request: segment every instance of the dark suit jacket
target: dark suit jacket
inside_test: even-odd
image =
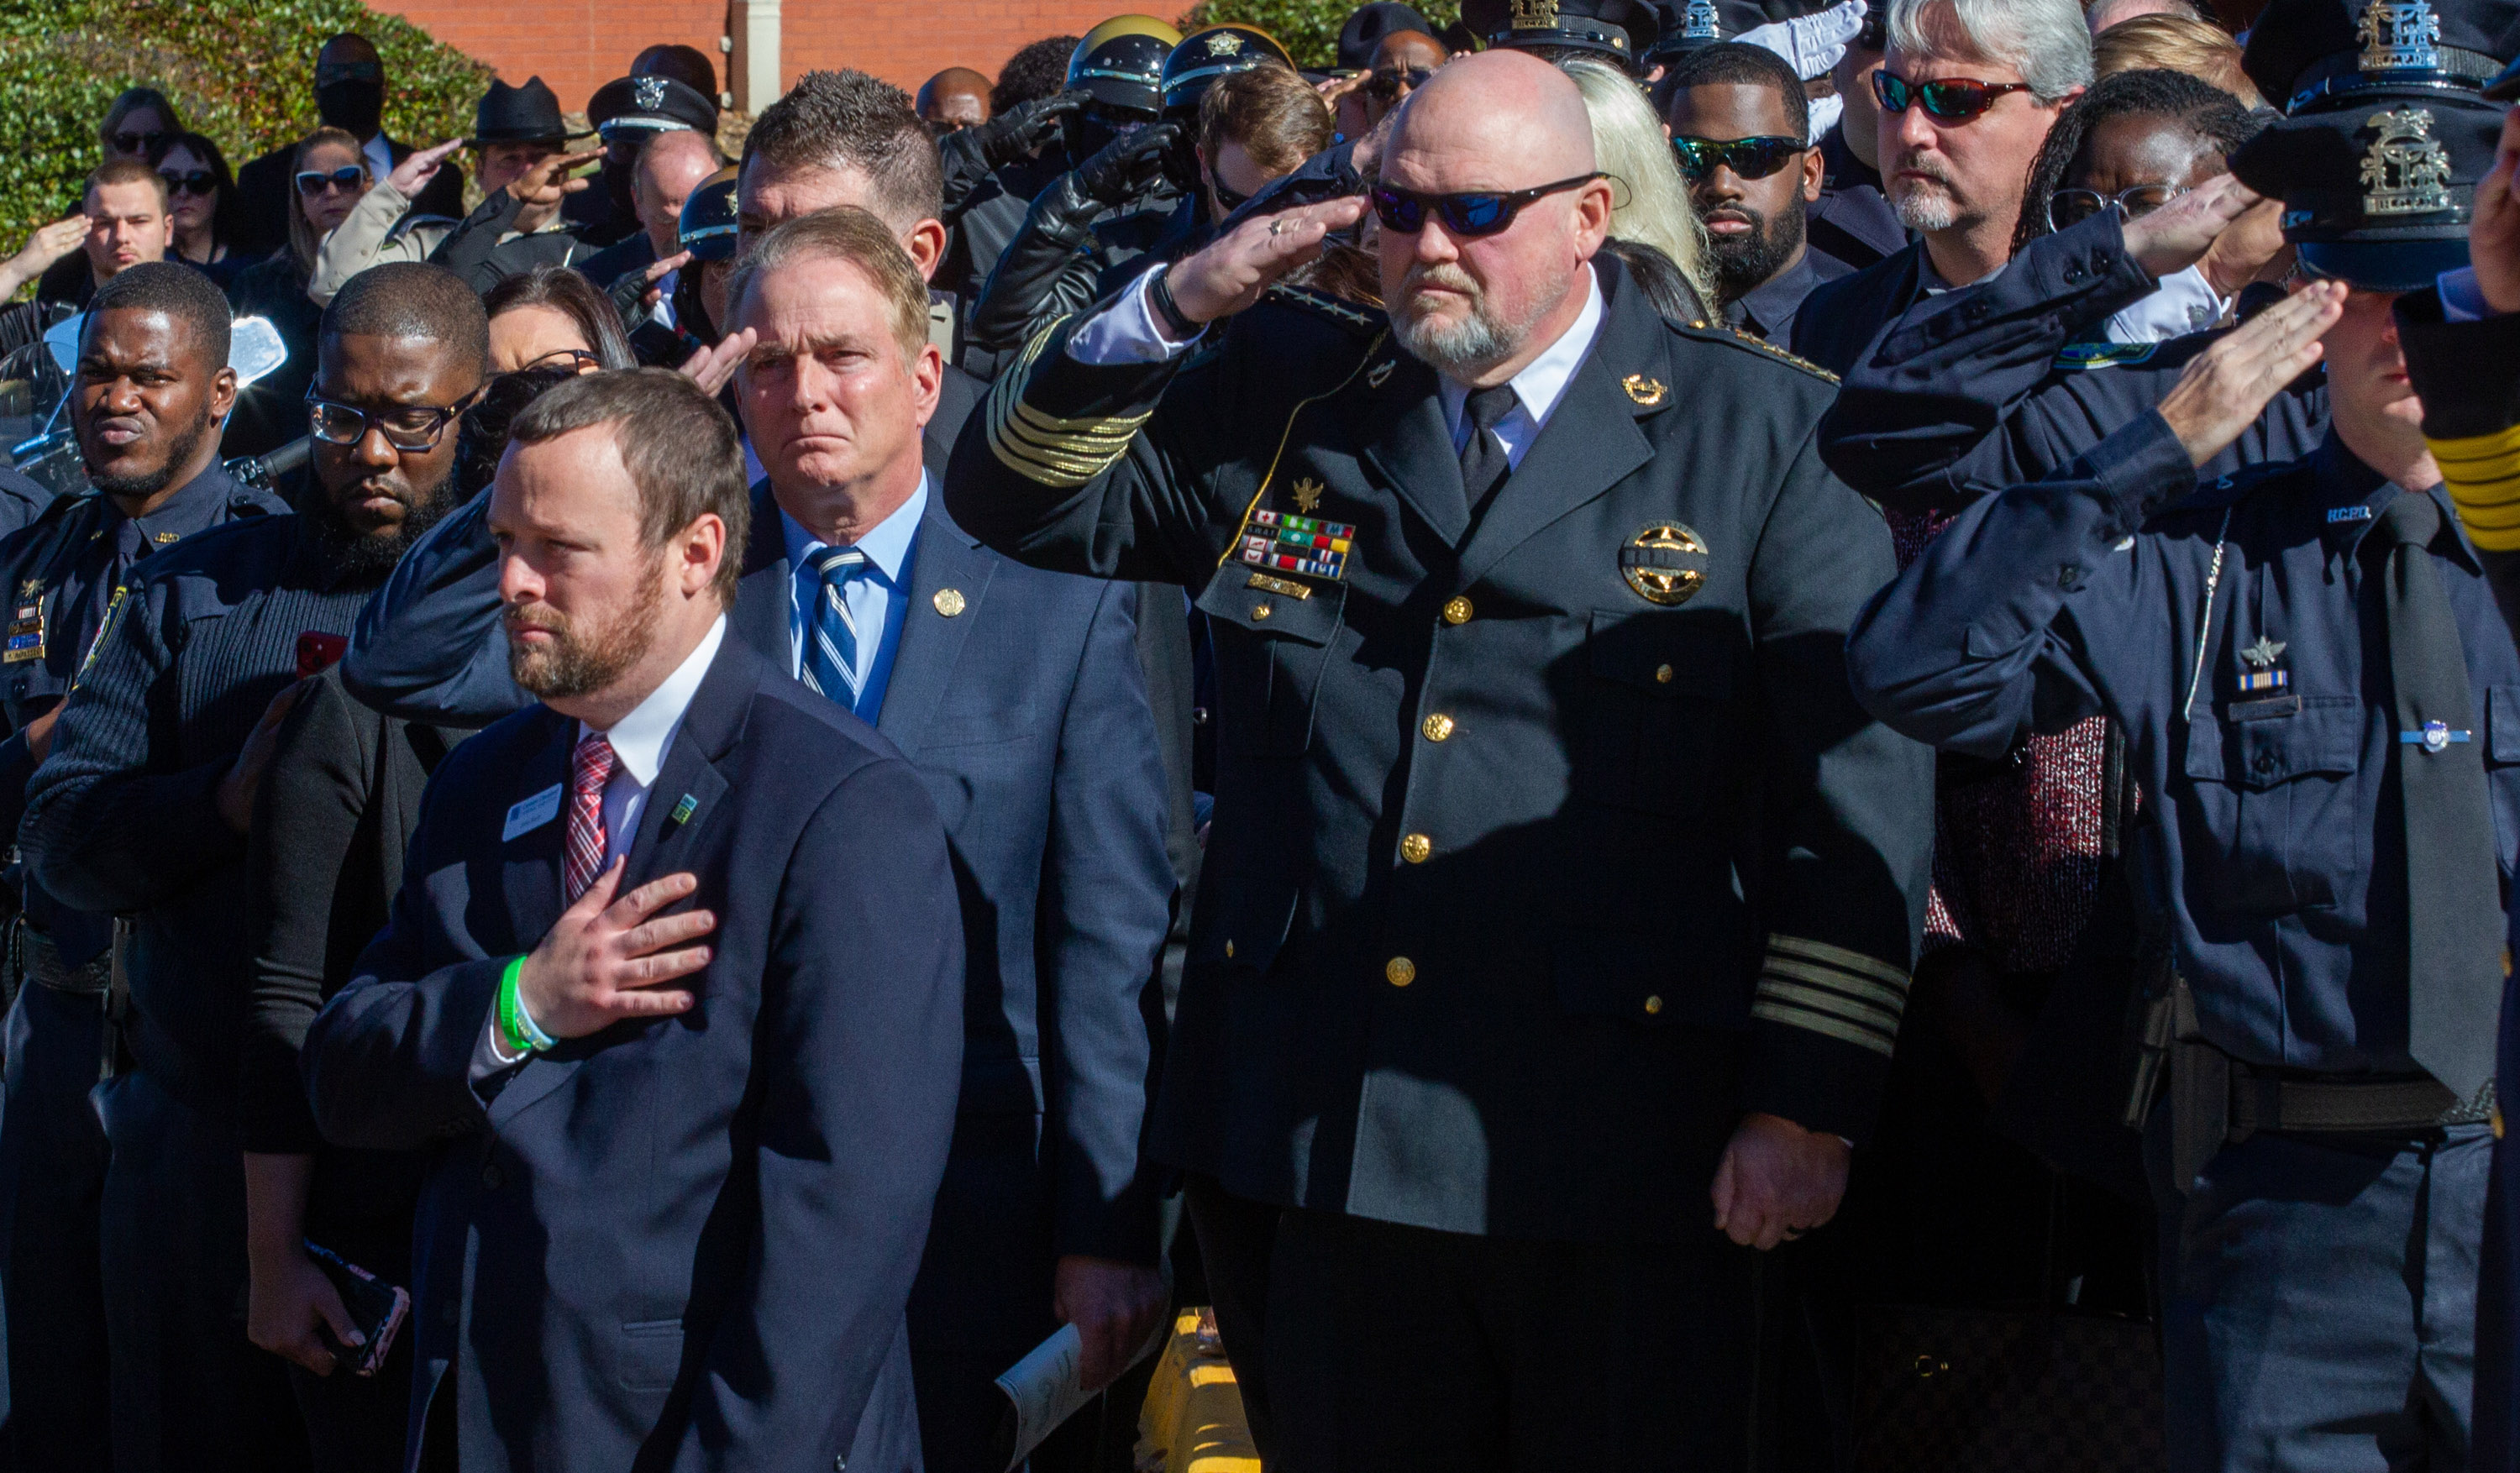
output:
[[[390,924],[309,1031],[304,1066],[319,1124],[334,1141],[372,1148],[436,1148],[416,1229],[414,1467],[429,1400],[452,1373],[461,1465],[472,1469],[826,1469],[916,1466],[900,1452],[869,1457],[861,1418],[909,1437],[900,1324],[952,1129],[963,968],[953,870],[928,789],[884,740],[730,638],[710,666],[642,809],[625,884],[688,870],[718,922],[696,1011],[565,1042],[503,1075],[475,1079],[473,1058],[507,960],[534,946],[562,914],[563,817],[503,839],[510,805],[566,780],[577,723],[536,705],[505,719],[448,756],[428,788]]]
[[[1135,641],[1135,590],[1025,568],[988,551],[953,522],[933,488],[916,552],[906,619],[878,727],[926,777],[953,842],[969,963],[963,1109],[971,1113],[1038,1112],[1045,1118],[1039,1169],[1054,1194],[1054,1251],[1154,1263],[1155,1224],[1137,1150],[1152,1044],[1140,1006],[1167,926],[1175,874],[1166,857],[1164,775]],[[343,678],[364,701],[412,719],[480,720],[520,705],[499,631],[496,558],[476,498],[416,548],[364,614]],[[777,508],[761,486],[732,627],[778,669],[789,669],[789,577]],[[941,613],[936,599],[948,589],[962,596],[956,614]]]
[[[1844,378],[1878,338],[1923,296],[1924,246],[1921,240],[1853,274],[1821,284],[1805,297],[1793,323],[1791,349],[1797,355]]]
[[[1931,844],[1931,754],[1864,716],[1844,675],[1844,629],[1895,565],[1886,526],[1818,461],[1813,431],[1834,388],[1825,377],[1724,329],[1674,327],[1604,254],[1600,333],[1521,464],[1472,520],[1433,371],[1396,346],[1378,313],[1281,287],[1183,362],[1089,367],[1065,351],[1073,320],[998,379],[948,471],[948,506],[991,546],[1042,567],[1196,588],[1215,645],[1218,744],[1215,815],[1151,1150],[1257,1200],[1459,1232],[1567,1240],[1667,1242],[1703,1230],[1706,1182],[1744,1108],[1861,1138],[1870,1126],[1921,917]],[[1336,567],[1298,554],[1263,568],[1241,561],[1267,513],[1347,528]]]
[[[293,141],[247,162],[237,173],[236,220],[229,222],[231,254],[249,258],[288,248],[288,208],[293,185],[291,162],[295,147]],[[463,218],[464,171],[451,157],[438,170],[412,204],[412,214]],[[415,150],[387,136],[386,142],[393,162],[398,166]]]

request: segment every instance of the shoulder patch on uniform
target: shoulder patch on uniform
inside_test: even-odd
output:
[[[2102,341],[2086,341],[2068,344],[2056,354],[2052,367],[2066,371],[2090,371],[2141,364],[2151,359],[2160,345],[2154,342],[2133,343]]]
[[[1314,290],[1281,282],[1268,288],[1263,294],[1263,299],[1299,309],[1334,322],[1353,331],[1371,333],[1380,331],[1384,325],[1383,313]]]
[[[1674,325],[1675,330],[1697,339],[1727,344],[1753,351],[1785,364],[1833,385],[1840,381],[1839,376],[1823,367],[1776,345],[1770,341],[1728,325],[1700,320],[1684,325]]]

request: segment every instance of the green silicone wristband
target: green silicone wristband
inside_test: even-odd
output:
[[[521,1003],[518,984],[525,958],[520,956],[511,960],[502,974],[495,1010],[497,1026],[507,1051],[520,1055],[551,1048],[557,1041],[537,1026]]]

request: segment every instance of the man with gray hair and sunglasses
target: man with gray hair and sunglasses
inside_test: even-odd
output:
[[[953,516],[991,545],[1039,567],[1185,585],[1211,620],[1217,668],[1217,807],[1150,1151],[1183,1172],[1211,1288],[1261,1451],[1282,1469],[1742,1466],[1753,1255],[1828,1221],[1885,1076],[1921,918],[1930,843],[1930,764],[1854,708],[1843,667],[1843,630],[1892,563],[1883,522],[1818,463],[1812,440],[1830,381],[1729,329],[1668,326],[1603,246],[1613,200],[1575,83],[1530,55],[1502,51],[1456,60],[1405,102],[1367,193],[1255,216],[1034,340],[963,433],[945,486]],[[1283,283],[1371,208],[1378,218],[1383,315]]]
[[[2029,168],[2061,109],[2089,87],[2093,75],[2090,34],[2076,0],[1888,0],[1886,63],[1869,78],[1879,106],[1878,158],[1892,206],[1917,241],[1870,267],[1814,290],[1794,321],[1793,351],[1841,376],[1860,361],[1879,334],[1925,297],[1988,278],[2005,265]]]

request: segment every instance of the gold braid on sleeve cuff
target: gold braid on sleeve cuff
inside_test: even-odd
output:
[[[2520,424],[2494,433],[2454,439],[2428,439],[2428,444],[2443,473],[2460,520],[2473,543],[2481,550],[2498,553],[2520,551]]]
[[[1124,456],[1137,431],[1150,416],[1150,411],[1131,416],[1065,419],[1048,415],[1024,401],[1023,393],[1035,365],[1058,325],[1056,321],[1031,337],[1019,361],[1004,372],[993,386],[987,405],[989,443],[997,459],[1010,469],[1038,485],[1070,491],[1095,479]]]
[[[1890,1056],[1910,986],[1910,974],[1868,956],[1815,940],[1773,934],[1750,1013],[1758,1019],[1802,1029]]]

